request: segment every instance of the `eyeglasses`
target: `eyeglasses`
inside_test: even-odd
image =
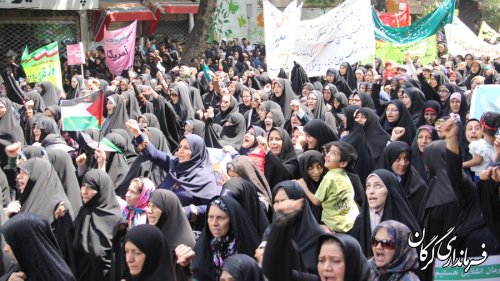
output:
[[[382,247],[387,250],[394,250],[395,248],[395,243],[391,240],[379,240],[375,238],[372,238],[372,247],[378,247],[378,246],[380,243]]]
[[[314,101],[318,99],[314,97],[308,97],[307,100],[309,101],[313,101],[314,99]]]
[[[449,93],[449,91],[447,90],[438,90],[439,93]]]
[[[386,109],[386,112],[399,112],[399,110],[397,109]]]
[[[253,98],[253,101],[258,102],[260,102],[260,98],[255,98],[257,97]]]

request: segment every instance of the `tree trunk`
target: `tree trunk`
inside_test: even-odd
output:
[[[181,64],[188,65],[193,58],[201,57],[205,49],[205,45],[209,37],[210,30],[213,19],[217,6],[218,1],[214,0],[200,0],[198,13],[195,20],[193,29],[191,31],[188,35],[186,42],[185,48],[182,55],[181,60]]]

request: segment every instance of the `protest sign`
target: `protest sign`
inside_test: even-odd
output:
[[[61,71],[58,44],[57,42],[53,42],[38,49],[31,53],[28,52],[28,48],[26,47],[21,59],[21,64],[29,82],[40,82],[49,81],[57,87],[61,89],[63,88],[62,81],[62,75]]]
[[[137,21],[135,21],[127,26],[118,30],[110,31],[105,30],[104,35],[104,46],[106,57],[106,64],[112,74],[121,75],[124,70],[128,70],[129,67],[133,65],[134,60],[136,32],[137,26]]]

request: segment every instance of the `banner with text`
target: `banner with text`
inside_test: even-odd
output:
[[[374,26],[371,17],[371,8],[369,0],[350,0],[343,3],[322,16],[311,20],[301,21],[298,26],[294,31],[297,34],[301,34],[296,39],[293,45],[292,58],[288,62],[290,69],[293,65],[294,60],[303,66],[309,77],[323,75],[325,74],[327,69],[333,67],[338,68],[341,62],[348,62],[352,64],[367,57],[375,52]]]
[[[500,45],[495,45],[489,44],[485,42],[476,36],[473,31],[468,28],[458,17],[454,17],[453,23],[445,26],[445,29],[449,53],[455,55],[464,55],[468,53],[476,56],[485,55],[489,55],[492,59],[500,57]]]
[[[107,31],[105,26],[104,37],[104,46],[106,58],[106,64],[112,74],[121,75],[124,70],[128,70],[129,67],[133,65],[134,60],[136,32],[137,26],[137,20],[122,29]]]
[[[21,64],[29,82],[40,82],[49,81],[57,87],[61,89],[63,88],[59,54],[57,42],[53,42],[38,49],[30,54],[27,47],[26,47],[21,59]]]
[[[290,3],[283,12],[280,11],[267,0],[264,0],[263,4],[264,14],[264,24],[266,48],[267,71],[271,79],[276,78],[281,68],[286,68],[287,63],[294,61],[290,57],[293,47],[294,39],[297,34],[296,27],[300,20],[302,7],[302,3],[298,6],[295,0]]]
[[[376,42],[376,56],[382,59],[382,61],[392,60],[399,64],[405,64],[405,57],[406,53],[410,53],[412,60],[418,57],[424,65],[431,63],[437,58],[437,45],[436,36],[434,35],[422,40],[407,44],[402,44],[402,45],[379,41]]]
[[[67,45],[67,49],[68,65],[80,65],[85,63],[85,59],[83,45],[81,41],[79,44],[77,44]]]
[[[375,27],[375,35],[378,40],[400,44],[405,44],[421,40],[437,33],[444,25],[452,22],[455,5],[455,0],[445,0],[442,4],[437,7],[434,11],[409,26],[396,28],[384,25],[374,10],[372,14]]]
[[[495,255],[493,256],[489,256],[484,262],[479,265],[472,267],[466,273],[464,270],[464,266],[448,266],[444,267],[447,261],[441,261],[436,258],[436,263],[435,267],[434,278],[435,281],[457,281],[461,280],[476,281],[493,281],[500,280],[500,255]]]

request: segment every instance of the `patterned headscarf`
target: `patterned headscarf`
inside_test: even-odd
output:
[[[155,189],[154,183],[150,180],[146,178],[137,178],[131,181],[140,183],[142,188],[140,196],[134,206],[125,206],[122,211],[122,217],[128,221],[130,228],[137,225],[146,223],[146,216],[145,216],[150,195]]]
[[[371,280],[378,280],[384,275],[388,274],[391,276],[387,280],[401,280],[401,276],[408,274],[410,278],[405,280],[420,280],[418,279],[413,279],[414,274],[411,270],[418,270],[418,256],[415,248],[411,248],[408,244],[408,238],[411,230],[404,224],[394,220],[382,221],[379,225],[377,225],[373,231],[372,240],[380,228],[385,228],[389,234],[390,238],[395,244],[395,253],[391,262],[383,267],[381,268],[377,267],[373,257],[369,261],[369,265],[372,271]]]

